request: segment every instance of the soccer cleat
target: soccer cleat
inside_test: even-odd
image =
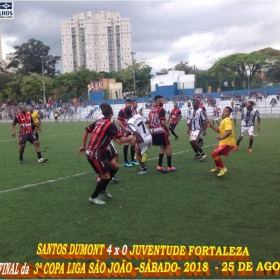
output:
[[[148,153],[144,152],[146,153],[143,153],[141,160],[142,163],[145,163],[148,155]]]
[[[167,171],[168,170],[164,169],[165,168],[161,166],[157,166],[157,171],[159,171],[163,173],[166,173]]]
[[[238,145],[235,145],[234,148],[235,151],[238,151]]]
[[[220,171],[220,168],[218,167],[216,167],[210,170],[211,173],[212,171],[212,173]]]
[[[103,179],[100,177],[99,177],[97,178],[97,182],[99,182]]]
[[[132,167],[134,165],[130,164],[132,163],[126,162],[124,164],[125,167]]]
[[[139,166],[139,163],[137,161],[133,160],[129,163],[133,165],[131,166]]]
[[[95,204],[97,204],[101,205],[107,203],[105,202],[98,197],[96,198],[91,198],[90,196],[89,201]]]
[[[172,172],[176,171],[176,167],[175,167],[171,166],[173,167],[168,167],[167,170],[167,172]]]
[[[47,161],[49,159],[41,158],[39,160],[38,158],[38,163],[43,163]]]
[[[101,190],[101,194],[102,194],[106,197],[111,199],[112,197],[112,196],[107,190],[103,190],[102,192]]]
[[[176,138],[175,136],[175,140],[178,140],[179,139],[178,135]]]
[[[222,168],[217,176],[219,177],[224,175],[227,171],[226,167],[225,169],[224,167],[223,170]]]
[[[146,171],[142,170],[140,171],[136,174],[143,175],[148,174],[148,173],[147,169]]]
[[[111,180],[116,183],[118,183],[120,181],[115,177],[114,176]]]
[[[23,159],[19,159],[19,164],[23,164],[24,163]]]
[[[254,152],[253,151],[252,148],[249,148],[248,151],[250,153]]]
[[[200,161],[203,161],[207,156],[205,153],[203,156],[202,154]]]
[[[196,154],[191,158],[194,159],[200,159],[201,157],[201,155]]]

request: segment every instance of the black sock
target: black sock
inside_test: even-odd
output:
[[[42,158],[41,152],[37,152],[38,159]]]
[[[128,162],[127,156],[128,154],[128,145],[126,145],[123,147],[124,161],[124,162]]]
[[[110,179],[101,179],[101,181],[97,183],[96,189],[95,190],[91,196],[91,198],[97,198],[100,192],[104,190],[106,190],[106,188],[110,181]]]
[[[110,179],[112,179],[118,171],[118,169],[116,170],[112,169],[111,168],[109,172],[110,174]]]
[[[135,146],[131,146],[131,161],[134,161],[135,151]]]
[[[252,148],[253,143],[253,139],[249,139],[249,148]]]
[[[147,169],[145,165],[143,166],[142,167],[143,172],[144,171],[148,170]]]
[[[35,135],[37,140],[39,140],[39,134],[37,134]]]
[[[171,167],[171,156],[167,156],[167,163],[168,167]]]
[[[159,166],[161,167],[162,165],[164,154],[159,154],[158,165]]]
[[[23,156],[20,156],[19,159],[22,160],[23,160]]]

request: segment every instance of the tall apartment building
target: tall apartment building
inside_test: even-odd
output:
[[[76,14],[68,20],[61,21],[62,56],[64,73],[76,71],[81,67],[85,67],[91,70],[99,72],[103,71],[107,72],[116,71],[121,68],[125,68],[127,64],[132,64],[132,57],[130,52],[132,52],[131,37],[131,27],[129,18],[122,18],[118,12],[106,11],[102,11],[98,13],[89,12]]]

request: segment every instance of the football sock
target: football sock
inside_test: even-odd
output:
[[[252,148],[253,143],[253,139],[249,139],[249,148]]]
[[[129,161],[128,160],[127,158],[128,152],[128,145],[126,145],[123,147],[124,161],[125,162]]]
[[[158,165],[159,166],[161,167],[162,165],[164,154],[159,154]]]
[[[168,167],[171,167],[171,156],[167,156],[167,163]]]
[[[118,171],[118,168],[117,170],[113,169],[110,169],[109,171],[110,175],[110,179],[112,179]]]
[[[22,160],[23,160],[23,156],[20,156],[19,159]]]
[[[144,171],[148,170],[147,169],[145,165],[143,166],[142,167],[143,172]]]
[[[37,152],[38,159],[42,158],[41,152]]]
[[[136,160],[134,159],[135,153],[135,146],[131,146],[131,161],[132,161]]]
[[[91,198],[97,198],[100,192],[104,190],[106,190],[106,188],[109,183],[111,179],[101,179],[101,181],[97,183],[96,189],[95,190],[91,196]]]
[[[35,134],[37,140],[39,140],[39,134]]]
[[[174,131],[174,130],[170,132],[177,138],[178,137],[176,133]]]

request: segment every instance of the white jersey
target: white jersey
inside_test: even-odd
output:
[[[191,121],[192,119],[191,128],[192,131],[199,130],[203,130],[203,122],[207,119],[203,110],[204,109],[198,108],[197,110],[193,109],[191,113]]]
[[[146,137],[146,136],[150,135],[150,132],[147,127],[145,123],[147,122],[146,118],[139,114],[136,114],[129,119],[127,123],[127,129],[128,129],[134,134],[136,130],[140,135],[140,141],[143,142]]]
[[[241,126],[244,127],[254,126],[254,122],[256,117],[260,117],[258,110],[254,109],[254,107],[252,111],[248,111],[247,108],[245,108],[242,110],[241,117]]]
[[[233,117],[234,119],[238,111],[238,107],[236,106],[230,106],[231,110],[232,108],[231,116],[230,114],[231,120]]]

